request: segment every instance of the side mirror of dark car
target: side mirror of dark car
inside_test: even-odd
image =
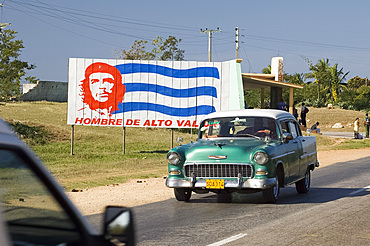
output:
[[[104,235],[105,239],[109,241],[114,245],[124,245],[131,246],[135,245],[136,238],[135,233],[133,214],[132,209],[128,208],[116,206],[108,206],[105,211],[104,218]]]
[[[283,139],[285,143],[290,142],[288,141],[293,140],[293,135],[289,133],[284,133],[283,135]]]

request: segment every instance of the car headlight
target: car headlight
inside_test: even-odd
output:
[[[256,154],[255,152],[253,159],[254,157],[254,160],[257,164],[262,165],[266,163],[267,163],[268,159],[268,155],[264,152],[257,152]]]
[[[167,155],[168,162],[173,165],[177,165],[180,161],[181,160],[181,156],[176,152],[169,152]]]

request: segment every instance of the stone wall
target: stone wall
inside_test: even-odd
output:
[[[26,93],[21,95],[20,98],[21,101],[43,101],[41,100],[56,102],[67,102],[68,94],[68,83],[66,82],[44,81],[39,81],[39,83],[32,89]]]

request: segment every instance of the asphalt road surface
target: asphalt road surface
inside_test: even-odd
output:
[[[281,193],[277,204],[264,204],[261,193],[233,196],[232,203],[225,203],[217,201],[217,196],[212,193],[200,195],[194,193],[189,203],[179,202],[173,199],[160,202],[139,206],[133,208],[135,214],[138,245],[280,245],[370,245],[370,157],[339,164],[313,170],[310,193],[305,194],[297,194],[294,185],[281,189]],[[101,215],[89,216],[92,221],[100,220]]]

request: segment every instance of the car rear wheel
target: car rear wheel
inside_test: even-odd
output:
[[[174,193],[177,200],[178,201],[183,201],[188,202],[190,199],[192,191],[190,189],[182,188],[174,188]]]
[[[310,169],[307,169],[305,175],[304,179],[302,179],[298,181],[295,183],[296,189],[298,193],[307,193],[309,191],[310,187],[311,172]]]
[[[278,168],[276,171],[276,183],[274,186],[267,189],[262,190],[262,194],[264,199],[266,203],[275,203],[278,199],[278,198],[280,191],[280,187],[279,183],[281,179],[280,180],[281,174],[281,173]]]

